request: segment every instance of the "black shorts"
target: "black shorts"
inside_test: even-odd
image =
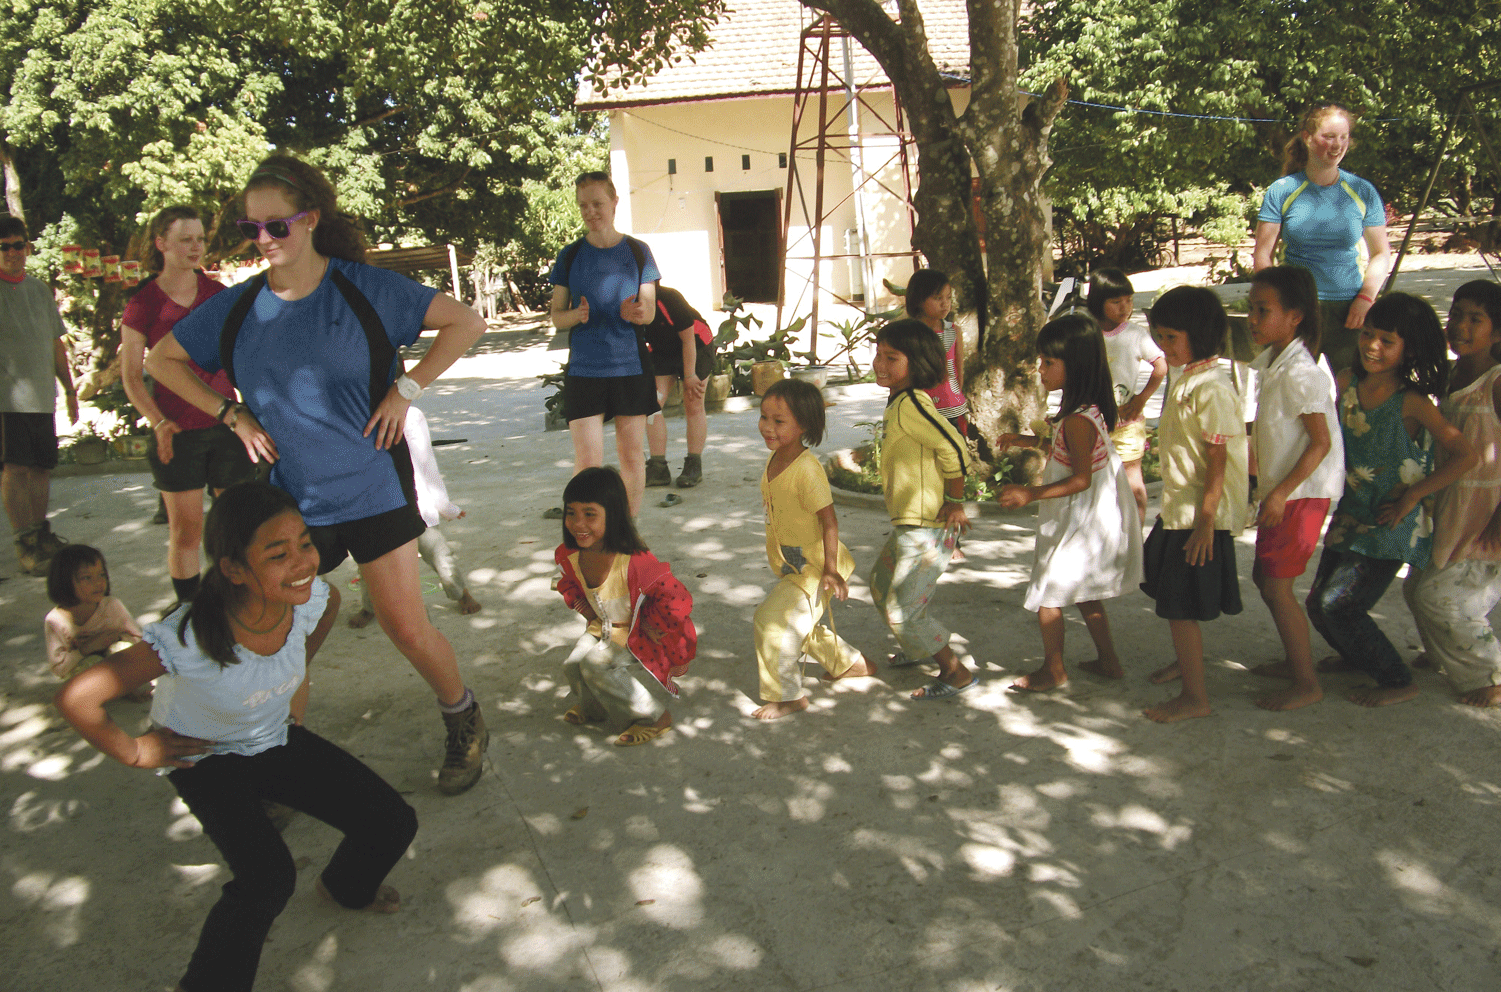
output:
[[[320,555],[318,574],[322,575],[334,569],[348,556],[352,556],[357,564],[367,564],[421,536],[427,529],[418,511],[412,466],[408,449],[404,441],[390,450],[407,501],[405,505],[383,513],[351,521],[309,528],[310,536]]]
[[[58,465],[58,444],[55,425],[54,414],[2,412],[0,416],[0,463],[34,468],[49,471]]]
[[[643,373],[633,376],[611,377],[588,377],[565,375],[563,391],[563,410],[565,420],[571,421],[603,414],[604,420],[608,421],[616,416],[649,416],[660,411],[653,376]]]
[[[238,483],[256,478],[256,464],[251,462],[244,445],[228,426],[220,424],[211,427],[181,431],[172,436],[173,459],[168,463],[159,462],[156,439],[154,432],[147,447],[155,487],[162,492],[173,493],[206,489],[222,490]]]
[[[675,334],[658,334],[646,333],[646,340],[651,352],[654,376],[683,378],[681,338]],[[696,349],[695,376],[701,380],[706,380],[712,372],[714,363],[714,348],[696,339],[695,343]]]

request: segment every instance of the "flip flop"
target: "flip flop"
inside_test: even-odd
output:
[[[661,507],[672,507],[680,504],[684,501],[681,496],[673,492],[669,492],[664,497],[657,505]]]
[[[591,723],[604,723],[604,718],[597,718],[587,715],[581,704],[575,704],[568,709],[563,716],[564,722],[571,725],[580,726]]]
[[[551,507],[542,514],[542,519],[555,520],[561,520],[565,516],[563,508],[559,507]]]
[[[899,651],[889,657],[888,663],[888,667],[897,668],[908,667],[933,661],[932,657],[919,658],[915,659],[906,657],[903,652]]]
[[[971,681],[962,686],[955,686],[937,679],[930,682],[922,688],[924,694],[920,696],[908,696],[914,701],[922,701],[948,698],[959,694],[975,686],[980,679],[976,673]]]
[[[671,729],[671,725],[664,727],[658,727],[649,725],[633,724],[615,739],[614,743],[618,746],[626,747],[639,745],[647,743],[664,734]]]

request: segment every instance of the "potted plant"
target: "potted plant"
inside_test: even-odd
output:
[[[109,441],[98,433],[94,424],[89,422],[84,428],[83,432],[79,434],[69,447],[74,463],[82,465],[93,465],[103,463],[109,455]]]

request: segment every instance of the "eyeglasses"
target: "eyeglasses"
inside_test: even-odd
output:
[[[23,240],[0,242],[0,250],[19,252],[24,251],[29,242]]]
[[[238,220],[236,224],[244,237],[251,241],[258,241],[262,230],[269,234],[273,239],[281,240],[289,237],[292,223],[308,215],[312,211],[304,211],[289,217],[269,220],[264,222],[245,219]]]

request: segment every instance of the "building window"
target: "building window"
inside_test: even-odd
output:
[[[751,165],[750,156],[747,154],[741,156],[741,164],[742,170],[750,171]]]
[[[714,162],[712,156],[706,156],[704,162],[705,163],[704,170],[707,173],[712,173],[714,170]]]
[[[778,167],[783,169],[787,168],[787,153],[778,153]]]
[[[669,175],[675,175],[677,171],[677,164],[675,158],[669,158],[667,164],[667,171]]]

